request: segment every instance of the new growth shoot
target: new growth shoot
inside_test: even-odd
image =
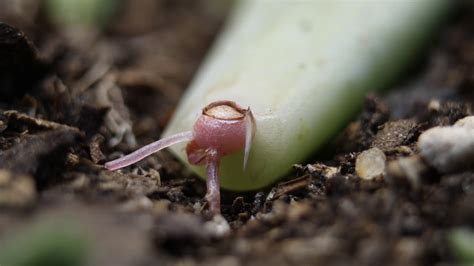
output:
[[[106,163],[105,167],[110,170],[116,170],[133,164],[158,151],[175,144],[182,142],[189,142],[186,147],[186,152],[188,160],[191,164],[198,165],[205,165],[207,169],[207,192],[205,198],[208,203],[209,209],[212,214],[220,214],[220,196],[219,173],[219,164],[222,157],[231,154],[244,150],[244,159],[243,166],[245,169],[256,127],[255,120],[250,109],[243,109],[233,101],[216,101],[206,106],[202,111],[202,113],[195,123],[192,131],[177,133],[159,140],[143,147],[130,154],[115,160]]]

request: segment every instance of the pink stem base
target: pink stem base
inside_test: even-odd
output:
[[[219,175],[218,177],[219,169],[220,157],[215,149],[208,152],[207,157],[207,192],[205,198],[209,205],[209,210],[214,216],[221,213],[220,207],[221,205],[220,192]]]

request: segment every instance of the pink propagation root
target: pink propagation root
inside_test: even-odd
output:
[[[193,140],[193,132],[188,131],[173,135],[169,137],[161,139],[157,141],[143,147],[137,150],[132,153],[120,158],[105,164],[105,167],[110,170],[116,170],[128,166],[137,162],[152,154],[165,148],[181,142]]]
[[[217,101],[208,105],[202,110],[202,114],[195,123],[192,131],[182,132],[159,140],[143,147],[125,156],[105,164],[105,167],[110,170],[116,170],[133,164],[158,151],[175,144],[182,142],[189,142],[186,147],[187,156],[190,163],[196,165],[205,165],[207,169],[207,192],[205,198],[208,203],[209,209],[212,214],[220,214],[220,199],[219,166],[222,157],[231,154],[244,150],[244,161],[243,166],[245,170],[248,159],[256,127],[254,118],[250,108],[244,109],[232,101]]]

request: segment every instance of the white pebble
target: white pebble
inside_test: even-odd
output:
[[[356,161],[356,165],[355,169],[357,174],[360,178],[368,180],[381,176],[385,173],[386,161],[386,157],[384,153],[380,149],[376,148],[371,148],[371,149],[364,151],[358,155]]]
[[[219,238],[223,237],[229,234],[231,230],[230,226],[223,216],[219,215],[215,215],[212,220],[208,221],[203,225],[205,229],[209,234]]]
[[[470,116],[462,119],[458,120],[454,126],[444,127],[435,127],[428,130],[421,134],[418,140],[418,146],[420,150],[420,155],[424,158],[427,163],[439,171],[439,172],[446,173],[467,169],[474,165],[474,116]]]

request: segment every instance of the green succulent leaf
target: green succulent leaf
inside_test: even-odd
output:
[[[244,107],[250,106],[255,116],[257,128],[247,170],[242,169],[243,154],[225,157],[221,166],[221,186],[233,190],[253,190],[268,185],[289,172],[293,164],[300,163],[332,137],[359,109],[367,92],[384,89],[392,83],[419,54],[420,49],[426,42],[427,38],[447,12],[450,0],[419,0],[369,1],[365,0],[343,1],[339,0],[297,1],[243,0],[237,4],[230,20],[186,93],[164,135],[168,136],[175,133],[190,130],[203,107],[209,103],[218,100],[231,100]],[[182,145],[176,145],[171,149],[182,161],[205,178],[203,168],[189,165]]]

